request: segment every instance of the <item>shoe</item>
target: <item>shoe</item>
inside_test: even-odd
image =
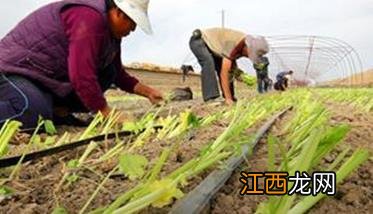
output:
[[[222,105],[226,102],[225,101],[223,98],[219,97],[215,98],[209,99],[205,101],[205,104],[212,105]]]

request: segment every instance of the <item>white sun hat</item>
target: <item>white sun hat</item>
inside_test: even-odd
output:
[[[128,15],[146,34],[152,34],[152,28],[149,19],[148,14],[148,10],[149,0],[114,0],[114,2],[118,8]]]

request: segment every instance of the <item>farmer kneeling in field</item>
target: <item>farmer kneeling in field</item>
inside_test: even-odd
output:
[[[281,91],[285,91],[289,84],[290,79],[293,74],[293,72],[291,69],[290,71],[286,71],[278,73],[276,76],[276,81],[277,81],[274,86],[275,89]]]
[[[115,84],[125,91],[147,97],[153,104],[162,100],[162,96],[158,91],[140,83],[137,79],[131,76],[123,69],[121,61],[121,39],[135,30],[137,25],[147,33],[151,33],[151,28],[147,14],[148,0],[66,0],[49,4],[35,11],[23,20],[0,41],[0,124],[9,119],[14,119],[22,122],[24,128],[29,128],[37,125],[39,115],[46,119],[50,119],[71,125],[79,121],[70,114],[74,112],[100,112],[107,117],[111,111],[103,94],[111,84]],[[123,113],[120,122],[127,121]]]
[[[230,78],[230,73],[232,69],[236,64],[236,60],[242,57],[248,57],[254,64],[258,58],[268,52],[268,44],[264,37],[254,37],[235,30],[224,28],[209,28],[211,29],[198,30],[200,29],[195,30],[190,40],[190,47],[202,68],[201,74],[202,88],[202,93],[204,101],[214,100],[220,96],[217,78],[216,76],[218,76],[220,84],[226,104],[231,105],[235,102],[234,91],[233,78]]]

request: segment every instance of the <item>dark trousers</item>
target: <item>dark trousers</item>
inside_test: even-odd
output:
[[[285,91],[288,86],[288,80],[284,78],[277,78],[277,82],[275,84],[275,89],[281,91]]]
[[[268,72],[264,71],[256,71],[257,79],[257,89],[259,93],[264,93],[270,90],[270,81],[268,76]]]
[[[6,120],[10,119],[19,121],[23,124],[22,128],[33,128],[37,126],[39,115],[45,119],[53,120],[53,111],[54,107],[62,107],[67,108],[69,112],[87,112],[89,111],[82,103],[74,91],[67,96],[62,98],[56,96],[51,93],[44,87],[39,84],[19,75],[13,75],[0,73],[0,128]],[[116,72],[114,65],[109,67],[100,73],[99,79],[100,85],[103,91],[106,91],[114,81]]]
[[[23,123],[23,128],[31,128],[37,125],[39,116],[41,116],[45,119],[52,119],[53,115],[52,102],[52,96],[49,94],[44,92],[38,88],[35,84],[28,80],[20,76],[12,75],[8,75],[0,74],[0,127],[7,119],[17,120]]]
[[[214,55],[203,40],[200,33],[196,32],[196,30],[193,34],[190,40],[189,44],[191,50],[196,57],[202,69],[201,74],[201,81],[203,100],[206,101],[220,97],[219,89],[218,85],[222,86],[221,81],[220,74],[221,70],[222,58]],[[230,78],[230,89],[233,99],[234,97],[234,89],[233,78]]]

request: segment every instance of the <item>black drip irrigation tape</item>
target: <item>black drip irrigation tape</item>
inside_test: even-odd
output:
[[[246,145],[242,146],[242,154],[239,156],[233,156],[228,160],[226,165],[224,169],[216,170],[211,173],[194,189],[189,193],[182,199],[176,202],[169,213],[172,214],[194,214],[201,213],[203,210],[209,203],[212,197],[223,187],[226,182],[231,176],[236,168],[243,162],[248,155],[252,147],[253,149],[269,130],[273,125],[277,119],[281,117],[287,112],[293,108],[291,106],[275,115],[262,126],[258,131],[253,141],[252,146]]]
[[[143,132],[146,130],[141,130],[140,132],[124,131],[119,132],[100,135],[87,139],[82,140],[67,144],[39,151],[26,154],[25,155],[22,161],[22,163],[32,160],[34,160],[60,153],[66,151],[75,149],[82,146],[87,145],[91,142],[93,141],[97,141],[97,142],[116,138],[117,137],[123,137],[135,135]],[[16,156],[0,159],[0,168],[2,168],[12,166],[18,164],[18,163],[21,159],[23,155],[18,155],[20,156]],[[164,128],[161,126],[155,126],[154,129],[157,130]]]

